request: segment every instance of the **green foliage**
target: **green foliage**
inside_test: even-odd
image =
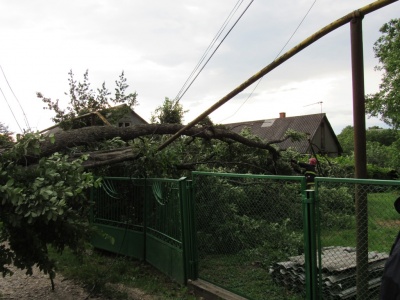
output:
[[[151,123],[162,124],[183,124],[183,119],[184,113],[188,112],[183,110],[183,106],[179,103],[179,100],[172,100],[167,97],[166,97],[163,103],[163,105],[158,107],[155,111],[151,118]]]
[[[115,91],[115,96],[112,98],[110,93],[103,82],[102,86],[95,91],[91,88],[89,80],[88,69],[84,74],[82,82],[78,82],[74,79],[74,75],[71,69],[69,73],[69,93],[67,94],[70,98],[68,107],[64,109],[59,106],[59,100],[54,101],[50,98],[44,97],[41,93],[37,93],[37,97],[41,99],[46,105],[44,109],[55,111],[56,115],[52,119],[56,124],[61,123],[63,129],[79,128],[85,126],[94,125],[101,120],[93,116],[86,118],[75,119],[75,118],[94,112],[98,112],[112,114],[117,114],[116,118],[130,109],[137,105],[137,92],[127,93],[128,86],[123,70],[119,78],[119,80],[115,81],[116,86]],[[109,109],[114,105],[122,105],[122,111],[117,112]],[[106,119],[110,119],[109,115]]]
[[[347,187],[343,187],[327,188],[323,186],[318,190],[318,195],[320,200],[319,202],[321,214],[320,221],[321,219],[321,224],[324,228],[335,229],[344,229],[349,228],[353,225],[355,213],[354,208],[353,192]]]
[[[32,267],[36,264],[45,274],[50,273],[50,278],[54,278],[54,262],[49,259],[47,245],[51,244],[56,250],[61,252],[67,246],[79,254],[83,243],[88,237],[90,232],[87,218],[90,204],[86,197],[87,188],[100,185],[100,180],[95,180],[92,174],[84,171],[81,164],[86,158],[71,160],[66,156],[56,153],[48,157],[41,158],[37,163],[28,167],[21,163],[36,157],[40,154],[40,144],[46,137],[33,133],[29,133],[24,136],[8,151],[0,157],[0,197],[1,201],[0,218],[2,224],[0,242],[8,241],[9,249],[1,248],[0,259],[9,262],[11,258],[14,265],[22,269],[27,269],[28,274],[32,274]],[[10,271],[2,264],[0,269],[4,275]]]
[[[8,130],[8,126],[4,125],[1,121],[0,123],[0,147],[5,147],[10,146],[13,142],[12,134],[14,134]]]
[[[345,156],[334,158],[329,158],[329,164],[324,161],[320,159],[320,163],[321,167],[327,174],[323,176],[342,178],[354,178],[355,168],[354,155],[350,156]],[[374,163],[374,156],[372,156],[372,152],[367,152],[367,156],[372,158],[372,163],[367,163],[367,179],[375,179],[390,180],[397,179],[397,173],[395,169],[387,167],[383,167]],[[379,161],[383,161],[383,157],[376,157]],[[384,152],[385,157],[388,153]],[[372,148],[373,150],[377,150],[376,148]],[[387,165],[387,162],[382,164]],[[373,153],[377,153],[376,151]]]
[[[400,138],[399,132],[397,130],[389,129],[384,129],[377,127],[370,127],[366,132],[366,140],[369,142],[376,142],[384,146],[390,146]]]
[[[324,176],[328,177],[347,178],[354,178],[354,155],[348,156],[343,156],[332,158],[323,159],[319,159],[319,163],[321,168],[324,172]]]
[[[202,178],[201,182],[196,181],[197,219],[198,238],[201,242],[200,255],[219,253],[217,254],[236,253],[243,251],[260,251],[264,253],[264,259],[270,260],[285,257],[299,253],[302,247],[299,233],[302,227],[301,205],[300,194],[298,193],[299,185],[271,182],[266,182],[264,178],[261,183],[254,179],[224,178]]]
[[[393,179],[394,177],[387,173],[390,173],[400,172],[400,156],[399,151],[400,139],[399,132],[396,130],[372,127],[366,131],[366,151],[368,167],[368,178],[381,179]],[[354,158],[353,154],[354,148],[354,131],[352,126],[346,126],[338,136],[338,138],[344,150],[345,156],[337,159],[332,159],[332,161],[337,163],[336,169],[339,169],[333,173],[335,177],[351,177],[351,168],[354,169]],[[346,171],[344,176],[340,176],[340,166],[342,166]]]
[[[300,141],[306,138],[307,136],[306,134],[302,132],[298,132],[294,130],[290,129],[288,129],[285,133],[284,138],[289,138],[293,141]]]
[[[380,85],[380,91],[374,94],[367,95],[366,100],[366,111],[372,116],[379,116],[387,124],[395,128],[399,128],[400,124],[400,100],[398,91],[400,87],[400,19],[392,19],[381,27],[380,31],[383,35],[375,42],[374,47],[375,56],[379,59],[380,64],[375,69],[379,71],[383,71],[382,81]]]
[[[342,146],[344,156],[345,155],[350,155],[353,153],[354,149],[354,130],[353,126],[349,126],[351,125],[347,126],[346,126],[338,136],[337,134],[337,137],[341,146]]]

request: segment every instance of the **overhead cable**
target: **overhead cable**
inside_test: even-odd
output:
[[[2,89],[0,87],[0,92],[1,92],[10,110],[14,118],[14,119],[18,126],[21,132],[22,132],[21,126],[19,125],[18,120],[17,120],[13,111],[7,100],[7,99]]]
[[[191,80],[189,85],[187,85],[186,89],[185,87],[190,78],[195,72],[198,68],[201,63],[205,58],[205,56],[204,55],[189,77],[186,81],[184,85],[181,89],[177,96],[175,97],[175,101],[177,102],[181,99],[197,78],[204,68],[221,45],[229,34],[233,29],[244,14],[253,2],[255,0],[251,0],[250,2],[235,22],[231,27],[209,57],[198,72],[195,77]],[[234,7],[233,11],[237,11],[237,7],[238,3]],[[243,1],[244,0],[242,0],[240,4],[238,5],[240,6]],[[223,28],[227,27],[223,24]],[[219,36],[221,34],[217,34],[219,38]],[[207,54],[209,50],[206,50]],[[230,16],[233,13],[231,12]],[[218,32],[222,32],[221,30]],[[215,42],[211,44],[213,45]],[[230,19],[229,15],[228,18]]]
[[[274,59],[274,60],[277,59],[285,48],[296,33],[315,4],[317,0],[315,0],[312,4],[303,18],[288,40],[279,52]],[[232,117],[233,116],[238,112],[249,99],[253,94],[264,77],[261,77],[256,84],[251,92],[245,100],[233,114],[226,118],[221,121],[221,122]]]
[[[14,92],[10,85],[3,69],[1,65],[0,64],[0,68],[7,84],[12,93],[20,107],[24,117],[24,121],[26,126],[29,130],[31,129],[26,115],[24,110],[20,103],[20,102]]]
[[[225,20],[221,27],[216,34],[203,54],[199,61],[187,79],[183,85],[175,98],[175,100],[179,100],[179,97],[182,92],[189,81],[190,79],[197,70],[208,54],[211,49],[214,45],[224,30],[234,14],[238,9],[242,3],[244,1],[242,0],[238,0],[234,7]]]

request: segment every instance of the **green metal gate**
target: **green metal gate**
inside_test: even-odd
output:
[[[102,188],[92,189],[92,196],[93,206],[91,220],[92,224],[98,228],[98,233],[93,238],[92,243],[97,248],[147,261],[161,271],[182,284],[186,284],[188,278],[193,278],[195,270],[193,254],[194,244],[193,221],[190,196],[191,182],[183,178],[177,180],[171,179],[146,179],[114,178],[105,177],[103,181]]]

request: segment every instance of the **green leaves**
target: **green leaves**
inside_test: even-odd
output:
[[[0,218],[2,225],[0,240],[9,240],[10,252],[0,251],[0,260],[4,261],[3,255],[11,256],[16,266],[30,270],[35,263],[46,273],[54,274],[54,263],[49,260],[47,253],[47,245],[52,244],[56,250],[61,251],[67,246],[74,251],[81,249],[84,241],[88,239],[90,233],[88,225],[88,219],[90,205],[86,198],[86,191],[92,186],[101,184],[101,179],[95,179],[91,173],[83,171],[82,163],[87,157],[70,160],[68,156],[56,152],[50,157],[41,158],[36,165],[26,167],[15,162],[25,161],[33,156],[40,155],[40,143],[48,138],[35,133],[28,133],[19,140],[12,149],[0,157],[0,197],[1,201]],[[2,264],[0,270],[4,274],[8,272]]]
[[[382,80],[379,88],[379,92],[372,94],[366,96],[366,111],[372,116],[379,116],[387,124],[396,129],[400,127],[400,98],[398,92],[400,88],[400,19],[392,19],[381,27],[380,31],[382,35],[375,43],[373,49],[377,58],[379,59],[380,65],[376,66],[376,70],[383,71]]]

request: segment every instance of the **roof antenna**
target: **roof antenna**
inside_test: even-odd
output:
[[[303,106],[304,107],[313,105],[318,104],[320,104],[321,110],[321,115],[322,113],[322,103],[324,102],[321,101],[307,105]]]

